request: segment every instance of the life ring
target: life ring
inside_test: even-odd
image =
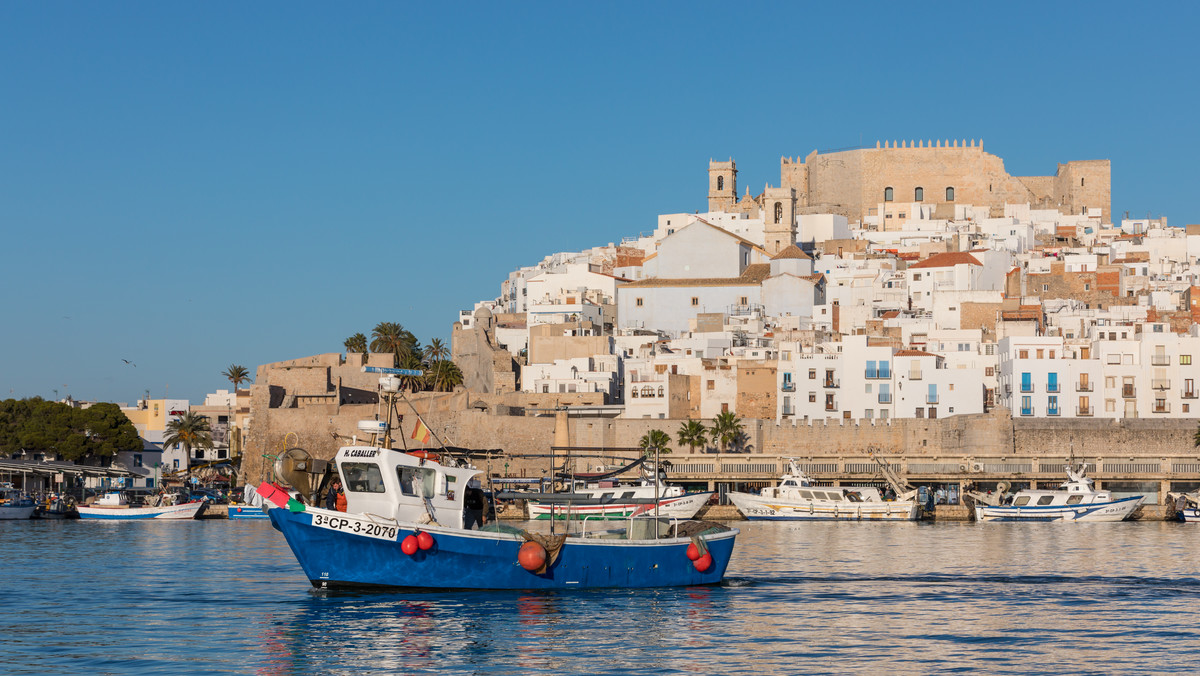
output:
[[[437,461],[439,458],[438,454],[425,450],[416,450],[408,452],[408,454],[413,456],[419,458],[435,461]]]

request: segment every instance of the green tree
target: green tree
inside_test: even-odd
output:
[[[366,336],[361,333],[356,333],[345,340],[343,344],[346,352],[365,353],[368,351],[368,344]]]
[[[249,373],[246,367],[240,365],[232,364],[222,373],[234,386],[235,394],[241,383],[250,380]]]
[[[21,451],[49,451],[57,453],[67,460],[78,460],[93,457],[111,456],[122,451],[136,451],[142,449],[142,443],[135,428],[117,405],[109,403],[97,404],[85,409],[77,409],[65,404],[34,398],[23,400],[8,399],[0,403],[0,452],[7,455]]]
[[[731,411],[724,411],[716,417],[710,430],[711,438],[720,444],[721,451],[725,452],[728,446],[738,440],[742,434],[743,426],[739,417]]]
[[[169,422],[166,427],[167,435],[163,442],[163,447],[181,446],[186,454],[190,459],[192,448],[213,448],[213,444],[211,427],[207,417],[189,412],[176,419]]]
[[[689,446],[693,455],[696,451],[696,448],[705,446],[708,441],[707,430],[703,424],[697,420],[689,420],[683,423],[677,433],[677,439],[680,444]]]
[[[671,440],[669,435],[661,430],[655,429],[650,431],[641,438],[639,445],[645,456],[653,456],[656,452],[662,454],[671,452],[669,445]]]
[[[400,324],[392,322],[380,322],[372,331],[372,339],[369,346],[372,353],[392,353],[394,357],[394,366],[399,367],[412,356],[418,356],[421,352],[419,342],[413,334],[405,329]]]
[[[432,338],[430,342],[424,349],[424,356],[427,362],[431,363],[448,359],[450,355],[449,349],[444,344],[440,338]]]
[[[431,363],[427,377],[430,379],[430,388],[436,391],[447,392],[452,391],[457,386],[463,384],[463,375],[460,369],[452,360],[439,360]]]

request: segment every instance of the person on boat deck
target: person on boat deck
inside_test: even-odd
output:
[[[346,512],[347,506],[345,492],[339,479],[334,479],[326,496],[326,509]]]
[[[486,500],[479,481],[474,479],[469,482],[464,494],[464,529],[477,529],[486,523],[485,509],[486,505]]]

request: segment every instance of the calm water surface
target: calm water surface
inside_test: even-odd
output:
[[[991,673],[1068,672],[1195,673],[1200,669],[1200,527],[1173,523],[1079,524],[972,524],[744,523],[726,583],[719,587],[629,591],[394,593],[321,593],[312,591],[282,538],[267,523],[218,521],[173,522],[0,522],[0,565],[5,612],[0,618],[0,669],[7,673],[338,674],[383,673],[577,674],[732,674],[972,671]]]

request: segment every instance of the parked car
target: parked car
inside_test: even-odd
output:
[[[217,504],[227,504],[228,500],[223,493],[210,489],[193,489],[188,496],[188,501],[194,501],[203,500]]]

